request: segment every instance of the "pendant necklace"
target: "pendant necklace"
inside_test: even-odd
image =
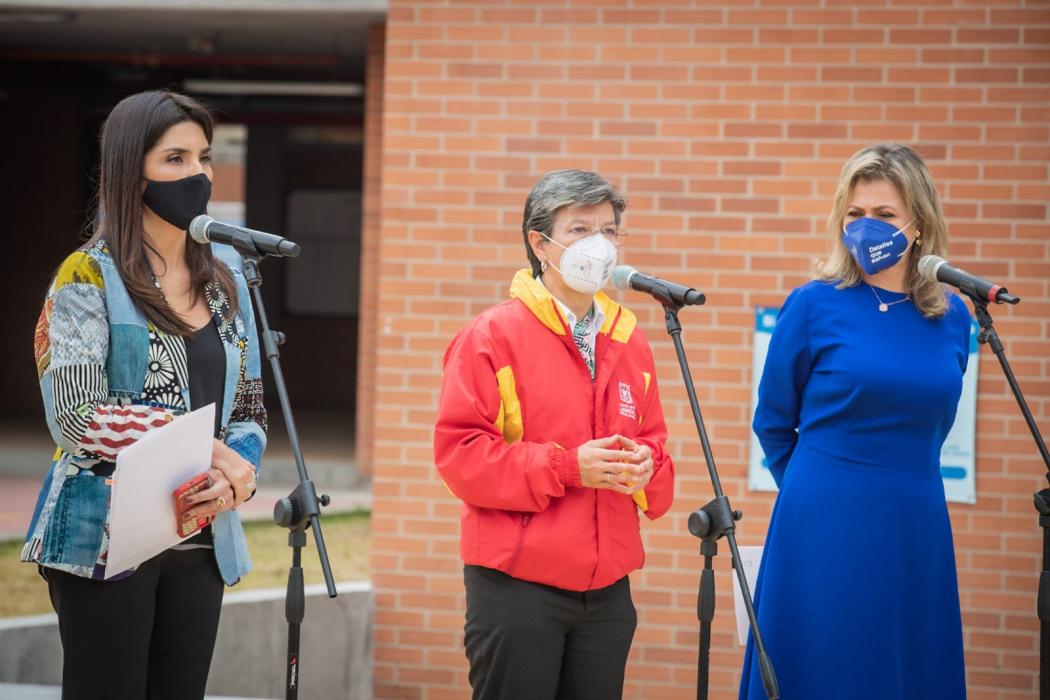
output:
[[[865,283],[873,293],[878,302],[878,308],[880,312],[887,312],[889,307],[893,305],[905,302],[910,300],[910,294],[899,300],[887,303],[881,299],[872,285]]]

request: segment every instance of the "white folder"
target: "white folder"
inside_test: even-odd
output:
[[[192,477],[209,469],[211,464],[215,409],[214,403],[177,418],[168,425],[149,431],[135,443],[123,449],[117,457],[111,494],[109,548],[105,575],[106,579],[137,566],[179,542],[172,493],[180,485]]]

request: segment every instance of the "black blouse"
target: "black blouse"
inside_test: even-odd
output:
[[[221,428],[221,416],[224,393],[226,358],[225,351],[216,326],[213,321],[191,335],[184,338],[186,351],[187,372],[190,396],[190,404],[194,410],[215,402],[215,419],[213,436],[218,438]],[[196,547],[210,547],[212,540],[211,526],[207,525],[200,532],[174,547],[174,549],[188,549]]]
[[[192,335],[185,337],[187,371],[191,406],[196,409],[215,402],[214,437],[218,438],[221,428],[221,417],[224,394],[226,363],[225,351],[216,326],[212,321]]]

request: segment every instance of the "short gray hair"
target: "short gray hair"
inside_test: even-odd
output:
[[[552,231],[554,218],[560,209],[592,206],[607,202],[611,203],[617,225],[626,206],[626,200],[616,188],[597,173],[573,169],[566,169],[546,173],[533,187],[526,200],[523,215],[522,230],[526,251],[535,277],[542,273],[541,264],[535,255],[527,237],[530,230],[535,230],[549,236]]]

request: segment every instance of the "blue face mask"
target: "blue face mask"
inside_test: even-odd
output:
[[[896,264],[907,251],[909,243],[907,238],[903,232],[911,222],[911,220],[899,230],[889,223],[874,218],[864,217],[851,222],[843,231],[843,241],[857,263],[866,274],[873,275]]]

